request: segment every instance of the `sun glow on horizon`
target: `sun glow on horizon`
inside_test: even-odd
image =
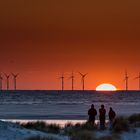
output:
[[[114,85],[105,83],[104,84],[100,84],[100,85],[96,87],[96,91],[116,91],[117,89]]]

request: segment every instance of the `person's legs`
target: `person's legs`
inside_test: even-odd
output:
[[[105,117],[103,120],[103,129],[105,129]]]
[[[91,123],[92,121],[91,117],[90,116],[88,122]]]
[[[103,122],[101,118],[100,123],[100,128],[102,131],[103,127]]]
[[[112,130],[113,126],[113,121],[110,120],[109,125],[109,130]]]
[[[89,123],[93,125],[94,125],[95,121],[95,117],[90,117],[89,119]]]
[[[101,119],[100,122],[100,129],[103,130],[105,129],[105,119]]]
[[[92,121],[93,127],[95,124],[95,119],[93,119]]]

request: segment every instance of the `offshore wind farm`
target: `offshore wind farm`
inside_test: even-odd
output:
[[[60,87],[59,89],[55,89],[55,87],[52,89],[42,89],[45,90],[70,90],[72,91],[77,90],[81,91],[90,90],[97,90],[97,86],[98,87],[98,91],[118,91],[116,90],[123,91],[129,91],[127,90],[133,91],[140,90],[140,74],[132,80],[131,76],[130,78],[127,71],[125,71],[124,79],[122,84],[124,88],[118,88],[118,86],[112,85],[109,81],[106,83],[102,83],[91,89],[87,89],[86,86],[87,85],[86,82],[87,82],[86,78],[88,75],[88,73],[82,74],[84,73],[78,72],[76,72],[72,71],[70,75],[70,73],[67,73],[67,75],[64,73],[63,72],[59,78],[58,76],[60,83],[57,84],[61,86]],[[9,74],[3,73],[5,74],[0,74],[0,90],[27,90],[25,89],[21,89],[16,86],[18,85],[17,80],[19,80],[19,73],[13,73]],[[138,82],[139,83],[135,86],[138,88],[132,90],[128,87],[131,86],[131,82],[133,82],[133,80],[137,80]],[[80,79],[80,88],[76,88],[75,83],[75,81],[79,81],[77,79]],[[65,86],[67,87],[67,84],[71,85],[71,87],[70,89],[66,89]],[[74,75],[78,74],[81,76],[78,78]],[[71,84],[67,82],[67,80],[71,80]],[[4,86],[5,83],[5,88],[3,88]],[[31,89],[34,90],[38,90],[36,89]],[[48,83],[47,80],[46,83]],[[101,90],[100,88],[101,86]],[[47,84],[46,85],[47,87]]]
[[[60,89],[58,89],[52,88],[54,89],[48,89],[51,90],[73,90],[71,91],[76,90],[87,90],[89,89],[86,89],[85,84],[86,86],[85,79],[88,75],[88,73],[84,74],[80,72],[76,72],[72,71],[70,76],[70,73],[66,75],[63,72],[62,75],[58,78],[60,82],[61,83],[57,85],[60,85]],[[5,74],[0,74],[0,90],[12,90],[17,90],[17,79],[19,75],[19,73],[14,74],[14,73],[9,74],[3,73]],[[115,87],[115,91],[118,90],[126,90],[126,91],[130,90],[129,88],[129,84],[130,86],[132,79],[129,83],[129,77],[127,71],[125,71],[125,76],[124,80],[122,84],[124,84],[124,88],[122,89],[118,88],[111,84],[109,83],[111,82],[105,83],[101,83],[101,84],[96,86],[95,88],[89,90],[97,90],[96,89],[96,87],[98,87],[102,85],[103,84],[107,84],[103,87],[105,88],[100,90],[105,91],[113,91],[111,87],[110,86],[108,87],[109,84]],[[79,78],[81,82],[80,83],[81,87],[78,89],[74,88],[75,86],[75,81],[77,80],[75,76],[77,74],[81,75],[80,76]],[[134,78],[134,80],[138,80],[138,88],[134,89],[135,90],[140,90],[140,72],[138,76]],[[71,80],[71,89],[65,89],[65,85],[68,84],[67,80]],[[25,90],[27,89],[22,89],[18,88],[18,90]],[[6,85],[5,88],[5,89],[3,87],[4,83]],[[42,89],[45,90],[49,90],[47,89]],[[46,83],[48,83],[47,80]],[[12,87],[9,86],[12,85]],[[37,89],[32,89],[35,90]]]
[[[41,119],[46,119],[50,120],[55,119],[60,120],[58,119],[65,120],[86,120],[87,116],[86,111],[90,105],[90,104],[94,104],[98,109],[100,106],[100,104],[104,104],[107,107],[112,106],[116,111],[118,115],[123,116],[128,116],[135,113],[139,113],[140,109],[139,108],[140,104],[139,99],[140,101],[139,81],[139,75],[136,77],[130,77],[126,70],[124,74],[124,79],[122,83],[124,85],[124,89],[118,89],[112,84],[103,83],[91,90],[87,89],[87,84],[88,76],[90,76],[90,73],[86,73],[76,72],[72,71],[71,73],[62,73],[56,80],[58,81],[59,89],[55,89],[49,90],[46,89],[42,90],[27,90],[19,89],[18,87],[20,76],[18,73],[5,74],[1,74],[1,78],[0,103],[1,107],[0,114],[0,119],[36,119],[34,120]],[[137,83],[138,88],[135,90],[129,90],[129,87],[134,80],[138,80],[138,85]],[[75,83],[77,79],[77,75],[78,76],[80,88],[76,89]],[[66,83],[70,85],[71,89],[66,89]],[[5,89],[1,87],[5,84]]]

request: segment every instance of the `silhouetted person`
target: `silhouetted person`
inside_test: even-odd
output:
[[[99,115],[100,125],[100,129],[105,129],[105,123],[106,115],[106,111],[103,104],[102,106],[101,104],[101,108],[99,110]]]
[[[92,104],[90,109],[88,111],[89,119],[89,123],[93,124],[94,126],[95,121],[95,117],[97,114],[97,113],[96,109],[95,109],[93,104]]]
[[[110,127],[109,126],[110,130],[112,130],[114,119],[115,121],[116,114],[114,110],[110,107],[110,110],[108,116],[109,114]]]

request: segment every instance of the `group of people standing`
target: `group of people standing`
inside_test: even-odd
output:
[[[106,110],[104,106],[105,105],[101,105],[101,108],[99,110],[99,117],[100,125],[100,129],[105,129],[105,125],[106,115]],[[94,125],[95,123],[95,118],[97,115],[97,111],[92,103],[90,110],[89,108],[88,112],[89,118],[89,123],[90,123]],[[116,115],[115,111],[112,109],[112,108],[111,106],[108,114],[110,123],[110,129],[112,129],[113,123],[115,119]]]

